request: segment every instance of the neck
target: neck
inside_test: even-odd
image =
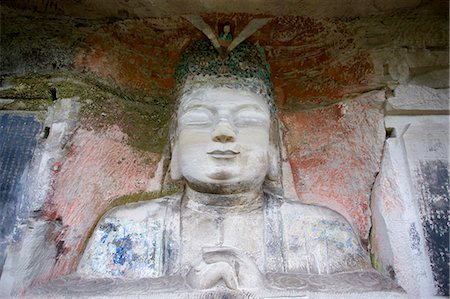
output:
[[[187,185],[183,199],[184,205],[188,208],[199,211],[224,212],[246,212],[262,208],[263,203],[262,190],[261,188],[251,191],[233,194],[216,194],[202,193],[194,190]]]

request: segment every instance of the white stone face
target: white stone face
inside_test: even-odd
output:
[[[178,162],[180,174],[184,177],[191,188],[200,192],[217,193],[231,193],[247,191],[261,186],[268,171],[270,142],[269,143],[270,113],[269,108],[265,99],[253,93],[225,88],[199,89],[188,96],[182,97],[178,113],[178,122],[175,158]]]

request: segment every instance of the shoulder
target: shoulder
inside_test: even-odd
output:
[[[130,203],[120,206],[114,208],[110,210],[103,216],[101,221],[114,218],[117,219],[127,219],[135,221],[135,222],[142,221],[150,217],[156,217],[161,216],[163,212],[169,208],[176,209],[179,204],[181,198],[181,194],[176,194],[159,198],[140,202]]]
[[[128,204],[114,208],[105,214],[94,229],[77,269],[78,273],[89,276],[134,278],[139,277],[158,277],[162,275],[164,270],[163,263],[163,255],[167,231],[176,227],[177,223],[172,223],[180,217],[174,217],[179,211],[180,195],[173,195],[152,200]]]
[[[287,226],[287,233],[296,233],[297,231],[296,227],[301,227],[303,232],[310,230],[318,232],[322,235],[326,232],[327,235],[335,233],[334,238],[335,237],[358,239],[352,227],[344,217],[338,213],[328,208],[309,204],[304,204],[298,201],[290,200],[283,200],[280,206],[280,212],[283,219]],[[313,237],[314,233],[307,236]]]
[[[343,216],[335,211],[325,207],[314,205],[301,203],[298,200],[284,199],[281,204],[280,208],[281,208],[282,213],[287,214],[294,214],[304,219],[308,219],[313,221],[318,219],[323,220],[323,219],[332,220],[348,223]]]
[[[288,264],[291,271],[298,272],[308,271],[314,273],[332,273],[362,269],[368,267],[368,260],[365,251],[361,246],[359,237],[356,235],[352,227],[342,215],[330,209],[318,206],[303,204],[297,201],[287,200],[283,200],[280,206],[280,213],[283,220],[283,235],[286,248],[291,252],[285,255],[289,258]],[[304,260],[294,258],[299,256],[304,256]]]

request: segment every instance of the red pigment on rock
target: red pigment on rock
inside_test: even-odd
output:
[[[373,66],[368,52],[359,47],[352,31],[347,28],[344,22],[337,20],[319,20],[296,16],[271,16],[272,20],[249,38],[250,42],[260,44],[265,51],[272,71],[272,77],[275,87],[282,88],[284,92],[285,102],[289,104],[299,104],[304,107],[329,104],[344,96],[351,94],[369,84],[374,72]],[[105,25],[98,31],[85,38],[83,47],[79,48],[74,63],[75,67],[91,71],[101,78],[112,81],[120,87],[145,92],[151,95],[167,95],[174,86],[173,75],[184,49],[193,41],[206,38],[201,32],[181,17],[166,17],[144,20],[129,20]],[[269,17],[244,14],[208,14],[203,16],[205,20],[218,35],[219,26],[226,21],[231,22],[235,38],[249,22],[256,17]]]
[[[104,213],[111,202],[118,197],[143,191],[154,174],[161,155],[153,153],[136,152],[126,142],[127,137],[116,125],[102,132],[97,132],[80,129],[73,136],[71,148],[58,173],[55,173],[53,190],[43,213],[44,218],[54,221],[59,221],[62,226],[61,230],[55,231],[56,236],[50,238],[58,249],[58,257],[51,273],[37,280],[42,281],[72,272],[76,267],[81,256],[89,230],[95,225],[98,218]]]
[[[344,215],[347,219],[357,230],[363,240],[367,239],[370,226],[369,206],[371,189],[378,171],[384,139],[383,113],[380,108],[384,96],[380,93],[365,97],[342,104],[338,104],[331,107],[308,111],[292,113],[281,112],[280,116],[287,129],[285,140],[297,193],[301,201],[308,203],[329,207]]]

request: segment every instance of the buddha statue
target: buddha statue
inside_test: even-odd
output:
[[[109,210],[95,228],[78,267],[77,274],[90,278],[157,279],[179,276],[187,290],[261,290],[273,288],[299,288],[297,277],[329,275],[352,272],[371,273],[370,261],[351,225],[339,214],[325,207],[302,204],[299,200],[285,198],[281,186],[280,138],[268,66],[263,53],[257,46],[243,43],[224,59],[206,42],[196,42],[185,54],[176,72],[178,100],[170,140],[171,152],[170,173],[173,180],[182,180],[185,186],[183,192],[153,200],[129,204]]]

